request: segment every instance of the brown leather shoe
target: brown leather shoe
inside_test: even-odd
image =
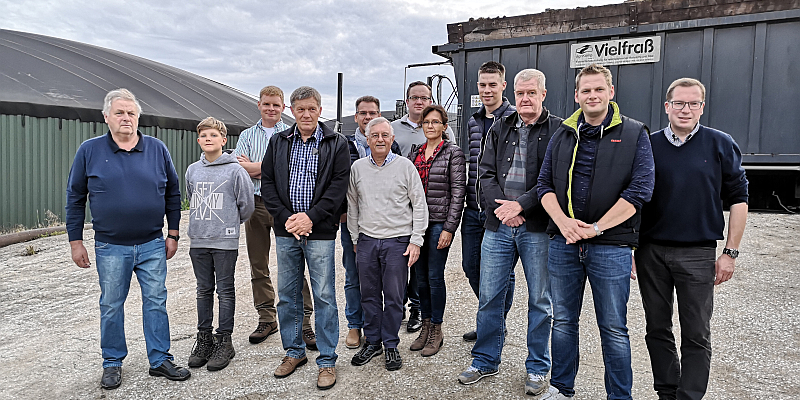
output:
[[[284,378],[290,375],[299,367],[307,363],[308,359],[304,356],[302,359],[297,359],[292,357],[286,356],[283,359],[281,364],[275,369],[274,376],[277,378]]]
[[[331,388],[335,385],[336,381],[336,376],[335,367],[325,367],[319,369],[319,372],[317,386],[320,390],[326,390]]]
[[[316,336],[313,330],[311,329],[306,329],[308,330],[304,330],[302,334],[306,347],[311,350],[317,350],[316,340]]]
[[[427,342],[429,337],[431,324],[430,319],[424,319],[422,322],[422,326],[418,338],[411,344],[410,349],[412,351],[417,351],[422,350],[425,346]]]
[[[435,355],[440,349],[443,344],[443,334],[441,328],[441,324],[431,324],[430,331],[427,342],[422,350],[421,356],[426,357]]]
[[[249,339],[250,343],[255,344],[261,343],[265,340],[271,335],[278,331],[278,327],[277,322],[260,322],[254,332],[250,334]]]
[[[355,349],[360,347],[361,343],[361,329],[350,329],[346,338],[345,344],[348,349]]]

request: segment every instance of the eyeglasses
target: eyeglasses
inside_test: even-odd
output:
[[[373,133],[368,136],[374,140],[376,140],[379,138],[387,139],[391,137],[391,134],[389,133],[379,133],[381,134],[375,133]]]
[[[424,97],[416,96],[412,96],[407,99],[413,102],[420,100],[425,101],[429,101],[433,99],[431,97],[423,96]]]
[[[361,111],[357,113],[357,115],[363,117],[370,116],[374,117],[380,115],[380,113],[375,111]]]
[[[670,101],[669,103],[672,108],[676,110],[682,110],[688,105],[690,110],[697,110],[701,108],[704,103],[704,102],[700,101],[700,102],[696,101],[692,102],[676,101]]]
[[[439,125],[444,123],[438,120],[434,120],[430,121],[427,120],[422,122],[422,125]]]

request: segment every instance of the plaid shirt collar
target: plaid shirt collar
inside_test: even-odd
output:
[[[384,161],[381,165],[378,165],[373,158],[371,152],[368,156],[370,162],[374,165],[380,167],[382,167],[386,165],[392,161],[397,157],[397,155],[390,151]]]
[[[671,123],[664,129],[664,133],[668,141],[675,146],[679,147],[683,145],[691,139],[699,131],[700,126],[699,122],[689,134],[683,142],[674,132],[671,128]]]

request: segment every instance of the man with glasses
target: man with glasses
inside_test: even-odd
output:
[[[712,316],[714,287],[730,279],[733,274],[739,246],[745,227],[748,209],[748,184],[739,147],[729,134],[698,124],[705,107],[705,86],[696,79],[682,78],[673,82],[668,88],[664,105],[670,123],[666,128],[651,135],[656,177],[652,200],[643,207],[640,246],[635,252],[635,265],[638,269],[638,279],[646,317],[646,343],[649,351],[654,379],[654,387],[660,399],[701,399],[706,392],[711,362],[710,320]],[[677,294],[681,339],[680,360],[672,331],[674,299],[673,293]],[[724,227],[723,200],[731,204],[726,244],[720,256],[716,257],[717,240],[722,240]]]
[[[428,224],[428,212],[425,193],[419,174],[411,161],[390,151],[394,136],[391,125],[384,117],[377,117],[367,125],[366,130],[371,153],[366,157],[355,162],[352,167],[347,197],[348,203],[348,227],[357,256],[365,321],[364,330],[367,344],[353,356],[351,363],[356,366],[362,366],[383,352],[385,356],[385,369],[392,371],[401,368],[402,361],[396,347],[399,343],[398,333],[402,320],[403,298],[409,268],[417,261]]]
[[[402,156],[407,156],[411,150],[412,145],[421,144],[427,141],[421,125],[422,111],[428,106],[432,104],[432,94],[431,87],[422,81],[416,81],[409,84],[406,93],[406,102],[409,113],[391,123],[394,134],[394,141],[399,145]],[[410,303],[411,310],[407,325],[407,332],[412,333],[418,331],[422,326],[419,297],[415,269],[412,267],[407,290],[407,298]],[[448,125],[445,131],[448,137],[454,137],[451,129]]]
[[[339,325],[335,286],[335,239],[338,228],[341,205],[346,195],[349,180],[350,164],[346,139],[318,121],[322,109],[320,93],[314,88],[303,86],[294,91],[290,97],[291,110],[297,122],[291,128],[271,136],[262,165],[262,194],[266,207],[274,217],[278,268],[278,298],[277,311],[282,342],[286,355],[273,374],[277,378],[285,378],[307,362],[305,344],[302,338],[303,301],[302,288],[305,267],[307,263],[316,312],[315,321],[319,354],[316,360],[319,369],[317,388],[324,390],[334,387],[336,380],[335,364],[337,359],[336,348],[339,338]]]
[[[342,215],[340,219],[341,227],[342,263],[345,269],[345,282],[344,287],[346,303],[345,310],[345,315],[348,322],[348,334],[345,341],[345,346],[350,349],[358,348],[361,343],[361,333],[364,323],[360,286],[356,261],[356,257],[347,227],[347,205],[345,201],[342,211]],[[380,102],[378,98],[369,95],[360,97],[356,101],[356,112],[354,118],[357,125],[354,134],[346,136],[350,148],[351,164],[361,158],[368,157],[371,153],[365,132],[367,124],[375,118],[380,117]],[[393,142],[391,149],[393,153],[399,154],[400,150],[397,144]]]

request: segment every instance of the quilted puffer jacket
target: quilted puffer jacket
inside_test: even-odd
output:
[[[454,234],[460,224],[466,192],[466,161],[462,150],[456,145],[449,141],[445,141],[432,163],[429,173],[427,192],[426,196],[430,222],[444,222],[443,229]],[[422,145],[413,145],[408,157],[412,162],[416,159],[418,152]]]

